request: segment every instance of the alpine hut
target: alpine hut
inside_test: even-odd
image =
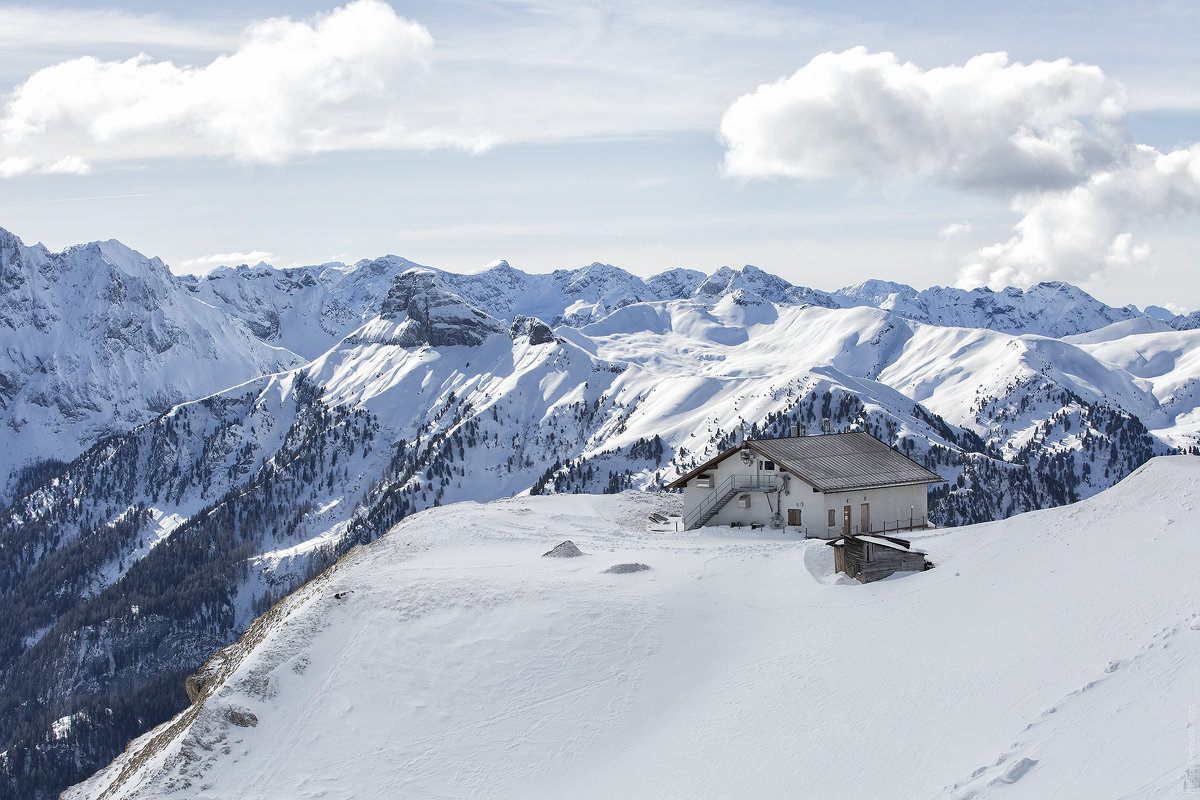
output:
[[[710,525],[788,526],[812,537],[831,539],[846,536],[926,527],[928,484],[944,482],[942,478],[866,432],[854,431],[845,433],[752,439],[725,451],[666,485],[666,489],[684,489],[684,530]]]

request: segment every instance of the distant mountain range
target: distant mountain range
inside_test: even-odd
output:
[[[182,678],[283,595],[355,545],[373,540],[405,516],[436,505],[530,493],[653,489],[744,436],[785,434],[795,425],[865,428],[947,478],[931,495],[931,515],[942,524],[980,521],[1074,501],[1105,489],[1154,455],[1195,448],[1200,434],[1200,331],[1129,308],[1110,308],[1069,284],[1043,283],[1026,290],[915,289],[876,280],[830,293],[796,286],[751,266],[706,274],[681,268],[644,279],[607,264],[530,275],[501,262],[478,274],[458,275],[389,256],[370,261],[281,270],[264,265],[219,270],[202,278],[173,276],[162,263],[110,241],[51,253],[0,232],[0,319],[9,331],[0,370],[1,419],[0,612],[10,622],[0,639],[0,764],[17,795],[49,794],[108,762],[122,743],[183,707]]]
[[[1086,333],[1119,321],[1139,319],[1150,330],[1200,328],[1200,316],[1176,317],[1155,328],[1160,319],[1129,308],[1111,308],[1067,283],[1043,283],[1026,290],[964,290],[936,287],[920,291],[897,283],[870,281],[830,293],[798,286],[749,265],[739,270],[723,267],[709,277],[695,270],[675,269],[644,279],[613,266],[597,263],[579,269],[529,275],[500,261],[482,273],[463,275],[431,269],[392,255],[359,263],[280,269],[263,264],[219,269],[201,278],[173,275],[160,260],[148,258],[113,240],[72,247],[60,253],[23,245],[17,237],[0,228],[0,323],[11,332],[0,360],[0,498],[11,497],[20,484],[20,470],[30,467],[33,479],[41,462],[69,460],[103,437],[125,432],[176,405],[262,375],[295,367],[316,358],[377,315],[397,276],[409,269],[423,268],[463,301],[506,321],[521,315],[577,329],[633,304],[689,300],[712,303],[737,292],[781,307],[880,308],[908,320],[930,324],[1059,337]]]

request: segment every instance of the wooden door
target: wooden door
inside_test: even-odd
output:
[[[863,533],[868,533],[871,531],[870,520],[870,510],[869,503],[862,503],[860,507],[860,531]]]
[[[799,527],[801,526],[802,513],[800,508],[790,508],[788,511],[788,526]]]
[[[851,536],[851,505],[845,505],[843,512],[843,536]]]

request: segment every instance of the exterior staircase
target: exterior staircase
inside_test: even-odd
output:
[[[733,475],[718,486],[693,509],[684,519],[684,529],[689,530],[703,526],[738,494],[749,492],[776,492],[779,488],[779,479],[775,476],[758,477],[760,476]]]

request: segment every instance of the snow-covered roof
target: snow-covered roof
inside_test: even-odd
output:
[[[855,534],[848,537],[843,537],[826,542],[827,545],[836,547],[845,545],[848,539],[866,542],[904,552],[921,555],[927,555],[924,551],[915,549],[908,540],[888,536],[865,534]]]
[[[667,488],[681,488],[694,476],[747,447],[823,492],[834,492],[890,486],[900,486],[943,482],[942,478],[864,431],[846,433],[767,439],[753,439],[728,450],[669,484]]]

